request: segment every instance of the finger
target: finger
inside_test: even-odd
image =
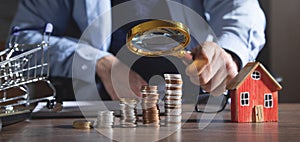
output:
[[[236,63],[234,62],[229,54],[224,51],[223,54],[224,52],[225,57],[223,58],[226,63],[226,65],[224,62],[224,65],[220,67],[220,68],[216,74],[210,81],[205,87],[204,85],[204,89],[208,91],[213,95],[217,95],[224,94],[222,93],[226,90],[226,86],[229,82],[232,79],[237,75],[238,71]]]
[[[219,85],[214,86],[213,90],[212,88],[212,84],[210,83],[209,83],[205,85],[201,86],[201,88],[210,94],[214,96],[218,96],[222,94],[226,91],[226,82],[229,80],[225,79],[224,80],[220,80],[218,84]]]
[[[189,78],[192,83],[196,85],[201,86],[199,79],[199,77],[197,76],[190,77],[192,76],[189,77]]]
[[[214,65],[214,62],[213,62],[215,58],[219,58],[219,56],[218,56],[220,52],[216,52],[218,48],[218,45],[213,42],[205,42],[198,47],[192,50],[192,54],[195,60],[191,65],[190,67],[189,65],[186,71],[187,75],[188,75],[191,77],[197,75],[199,75],[205,71],[205,70],[209,73],[203,73],[206,75],[210,74],[211,70],[210,68],[207,68],[207,65],[212,64]],[[207,77],[202,78],[204,79],[206,78],[205,82],[211,78],[214,74],[213,72],[212,74]],[[195,67],[197,70],[197,74],[196,74]]]
[[[217,73],[221,68],[224,70],[226,70],[226,67],[225,62],[222,57],[219,56],[220,52],[216,51],[216,55],[213,58],[210,64],[202,65],[202,70],[201,68],[200,70],[199,67],[196,67],[198,72],[197,73],[189,74],[190,78],[194,81],[191,82],[195,83],[196,81],[195,79],[197,78],[199,83],[196,83],[198,84],[200,83],[201,86],[206,85]],[[199,66],[201,66],[199,63],[193,62]],[[198,75],[198,79],[196,76],[196,75]],[[188,73],[190,73],[189,70]]]
[[[213,91],[217,89],[215,88],[221,87],[225,88],[222,90],[225,90],[226,86],[225,86],[226,84],[222,86],[221,86],[225,79],[226,80],[227,80],[228,74],[224,68],[220,68],[216,74],[214,76],[208,83],[204,85],[201,85],[201,87],[203,86],[204,89],[209,92],[213,92]]]
[[[148,85],[148,83],[141,78],[140,77],[137,81],[133,82],[131,82],[131,88],[135,95],[139,97],[142,97],[141,90],[141,89],[143,85]]]
[[[136,96],[140,97],[142,96],[141,91],[140,91],[143,85],[147,85],[148,83],[137,73],[131,70],[130,73],[130,79],[129,77],[130,83],[130,87],[132,91]]]
[[[214,57],[217,50],[217,49],[221,49],[221,47],[219,47],[216,43],[212,42],[206,42],[202,43],[200,47],[201,47],[201,50],[198,50],[198,54],[195,55],[196,60],[197,58],[201,58],[201,56],[205,57],[208,61],[209,63],[213,60],[213,56]]]
[[[187,51],[184,55],[182,59],[183,63],[186,65],[188,65],[192,63],[193,61],[193,57],[192,52]]]
[[[212,70],[211,65],[207,65],[205,69],[198,75],[199,82],[201,86],[205,85],[211,80],[212,76],[211,73],[212,75]]]
[[[142,95],[139,88],[140,88],[142,87],[138,87],[134,86],[136,87],[131,87],[132,91],[133,93],[134,91],[134,94],[138,97],[142,97]]]
[[[234,78],[238,73],[238,67],[236,63],[232,60],[232,59],[231,57],[231,61],[229,61],[226,65],[226,69],[228,73],[228,79],[230,80]],[[228,80],[227,84],[229,82]]]
[[[208,60],[206,59],[197,59],[195,60],[188,66],[186,70],[186,74],[191,77],[193,77],[197,76],[203,72],[208,64]]]
[[[238,74],[238,68],[236,64],[234,63],[232,64],[231,64],[227,66],[228,74],[226,84],[227,86],[233,78]]]
[[[104,82],[104,86],[110,96],[112,100],[119,100],[119,98],[115,91],[114,90],[111,82],[110,81],[105,83]]]
[[[201,56],[198,54],[203,54],[202,52],[198,50],[194,50],[193,53],[194,55],[195,53],[194,57],[198,57],[186,68],[186,72],[185,70],[187,77],[188,75],[192,83],[197,84],[195,85],[200,85],[201,81],[204,78],[200,79],[199,80],[199,75],[205,70],[207,70],[207,66],[209,62],[205,55]]]
[[[220,59],[214,59],[211,64],[206,65],[206,68],[204,69],[203,70],[199,75],[199,80],[201,85],[204,85],[210,82],[211,82],[212,78],[215,78],[218,73],[219,70],[220,72],[220,68],[221,69],[225,70],[226,69],[225,67],[225,63]],[[224,68],[221,67],[224,66]],[[222,64],[223,62],[223,66]]]
[[[218,85],[220,86],[218,86],[213,90],[209,93],[214,96],[219,96],[223,94],[226,90],[226,85],[227,79],[222,80],[224,81],[220,81],[222,82]]]

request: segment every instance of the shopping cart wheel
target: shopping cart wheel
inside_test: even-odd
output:
[[[48,100],[47,103],[47,108],[49,109],[53,109],[54,107],[55,100]]]

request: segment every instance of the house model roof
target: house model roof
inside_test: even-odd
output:
[[[275,86],[275,87],[277,91],[282,89],[281,85],[276,81],[274,77],[270,74],[262,64],[258,62],[249,62],[236,76],[235,78],[231,80],[229,84],[228,84],[226,88],[229,90],[233,90],[238,88],[242,85],[246,78],[254,72],[257,67],[260,67],[267,75],[272,81]]]

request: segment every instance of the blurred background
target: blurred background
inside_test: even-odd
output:
[[[298,84],[300,80],[300,54],[297,53],[300,52],[300,28],[297,26],[300,26],[300,8],[299,10],[300,0],[261,0],[260,2],[263,9],[267,17],[267,27],[266,31],[267,37],[267,43],[265,47],[260,54],[257,60],[262,62],[269,71],[276,76],[280,77],[284,80],[281,83],[284,89],[279,92],[279,102],[284,103],[295,103],[300,102],[300,90],[300,85],[298,91]],[[0,0],[1,3],[0,8],[0,49],[4,49],[5,41],[8,35],[10,25],[17,8],[19,0]]]

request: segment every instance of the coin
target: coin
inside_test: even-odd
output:
[[[113,126],[114,122],[114,117],[113,113],[115,112],[112,111],[99,111],[98,114],[97,119],[97,123],[96,127],[99,128],[111,128]]]
[[[177,109],[179,108],[173,109],[167,109],[166,107],[165,112],[166,116],[173,115],[171,116],[177,115],[181,115],[182,111],[182,109],[181,108]]]
[[[182,88],[183,82],[180,74],[164,74],[166,84],[165,85],[165,98],[164,96],[165,112],[166,117],[165,121],[168,123],[179,123],[181,122],[181,118],[182,108],[181,110],[182,101],[181,96],[182,98]]]
[[[181,99],[182,96],[180,95],[176,96],[175,94],[175,96],[171,95],[167,95],[166,94],[165,99],[170,100],[176,100]]]
[[[144,126],[157,126],[159,127],[160,118],[159,113],[160,112],[157,103],[158,105],[159,96],[157,88],[159,87],[155,86],[149,86],[145,85],[147,86],[143,86],[141,90],[142,96],[142,104],[141,104],[143,111],[143,122]],[[153,125],[152,123],[156,122]],[[150,125],[151,123],[152,125]]]
[[[142,90],[156,91],[157,91],[158,87],[156,86],[143,85],[141,89]]]
[[[170,86],[166,86],[166,89],[169,90],[173,91],[174,90],[182,90],[182,87]]]
[[[74,127],[72,128],[81,129],[88,129],[93,127],[93,125],[94,121],[86,120],[76,120],[74,121],[72,126]]]
[[[181,80],[182,79],[181,74],[164,74],[165,79],[180,79]]]
[[[147,123],[147,121],[144,125],[147,127],[160,127],[160,124],[158,123]]]
[[[166,116],[166,122],[171,123],[181,123],[182,117],[181,115],[176,115],[178,116]]]
[[[120,114],[121,114],[120,119],[120,123],[121,127],[128,127],[133,128],[131,127],[136,127],[137,121],[138,120],[136,107],[138,102],[139,101],[135,98],[121,98],[120,101],[120,107],[121,111]]]
[[[165,94],[168,95],[178,95],[182,96],[182,90],[165,90]]]
[[[170,79],[165,79],[166,84],[171,84],[182,85],[183,83],[181,79],[177,79],[171,80],[172,79],[168,80]]]

